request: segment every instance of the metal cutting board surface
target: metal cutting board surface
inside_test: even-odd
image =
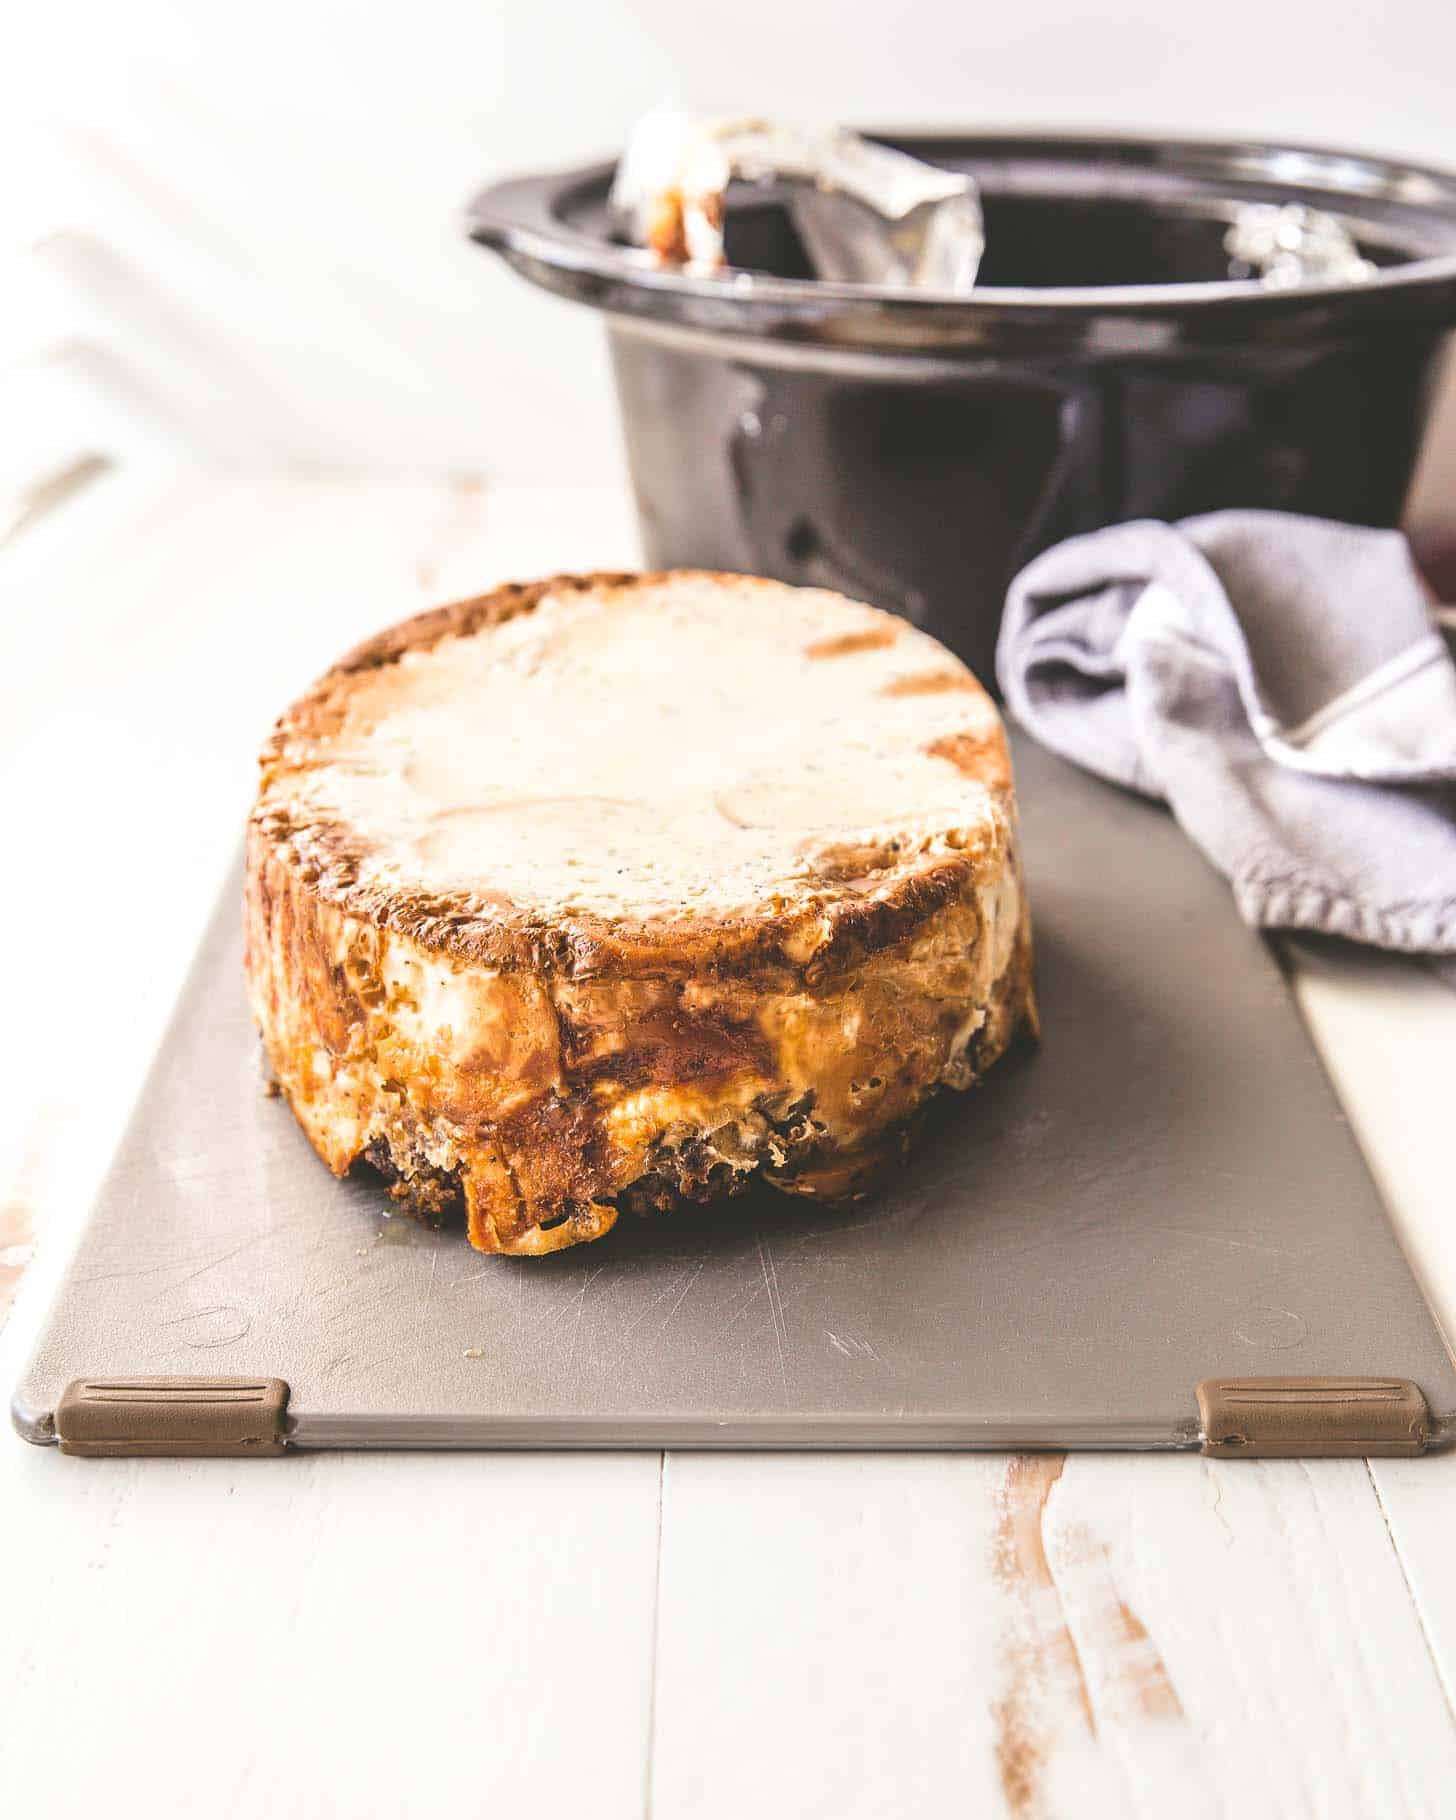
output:
[[[20,1432],[45,1441],[59,1392],[78,1375],[259,1374],[287,1379],[295,1446],[591,1446],[1178,1447],[1196,1443],[1195,1383],[1211,1375],[1393,1374],[1416,1380],[1441,1428],[1456,1411],[1456,1375],[1268,948],[1237,920],[1227,889],[1162,810],[1101,784],[1023,741],[1016,748],[1046,1039],[1000,1066],[978,1092],[951,1100],[921,1151],[879,1200],[836,1212],[768,1193],[642,1225],[627,1219],[603,1242],[536,1260],[478,1256],[458,1231],[436,1234],[394,1217],[376,1179],[335,1181],[314,1157],[282,1101],[269,1099],[242,994],[237,880],[218,909],[134,1119],[14,1405]]]

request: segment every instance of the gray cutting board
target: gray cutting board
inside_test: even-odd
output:
[[[14,1406],[20,1432],[44,1441],[61,1388],[80,1375],[249,1374],[287,1379],[293,1445],[1169,1447],[1196,1444],[1195,1383],[1208,1376],[1392,1374],[1416,1380],[1441,1425],[1456,1413],[1456,1375],[1267,946],[1236,919],[1227,889],[1162,810],[1094,781],[1023,741],[1017,753],[1046,1036],[1041,1049],[1009,1059],[976,1094],[952,1100],[921,1152],[879,1201],[836,1213],[768,1194],[641,1225],[627,1220],[601,1243],[536,1260],[477,1256],[459,1232],[435,1234],[388,1216],[377,1180],[335,1181],[315,1159],[282,1102],[268,1097],[241,991],[237,880],[218,909],[135,1117]]]

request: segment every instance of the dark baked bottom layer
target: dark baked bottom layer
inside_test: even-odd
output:
[[[970,1090],[1019,1039],[1035,1041],[1039,1036],[1029,941],[1023,933],[1013,964],[998,983],[984,1021],[969,1045],[964,1062],[968,1077],[960,1088],[939,1088],[908,1118],[879,1134],[872,1144],[849,1150],[827,1140],[814,1114],[812,1093],[787,1107],[757,1106],[771,1135],[758,1147],[761,1154],[726,1157],[706,1138],[689,1138],[677,1145],[658,1145],[643,1173],[611,1200],[615,1209],[641,1218],[660,1217],[687,1205],[704,1205],[739,1196],[761,1182],[787,1194],[809,1196],[826,1203],[854,1201],[873,1194],[896,1164],[905,1158],[934,1108],[949,1093]],[[448,1171],[433,1165],[418,1143],[399,1131],[392,1139],[374,1138],[358,1161],[382,1179],[400,1211],[435,1229],[465,1222],[465,1196],[460,1170]],[[577,1209],[569,1207],[541,1225],[546,1231],[580,1216]]]

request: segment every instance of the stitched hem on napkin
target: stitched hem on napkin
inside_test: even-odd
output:
[[[1412,953],[1446,952],[1456,946],[1456,901],[1403,904],[1376,908],[1302,877],[1245,874],[1234,877],[1232,883],[1240,914],[1253,925],[1277,928],[1296,928],[1339,935],[1376,946]]]

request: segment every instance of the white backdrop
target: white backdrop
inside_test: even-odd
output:
[[[1456,2],[1437,0],[1333,8],[1327,0],[1228,0],[1214,8],[1159,0],[1021,0],[995,8],[948,0],[749,0],[700,6],[685,0],[384,0],[371,4],[196,0],[72,1],[11,14],[0,98],[7,139],[0,190],[0,353],[12,399],[45,397],[44,421],[99,419],[98,434],[225,461],[593,481],[619,472],[609,381],[595,323],[530,290],[461,238],[460,206],[491,175],[610,153],[638,112],[667,97],[816,117],[899,123],[1046,123],[1286,134],[1455,162]],[[11,404],[11,443],[26,412]]]

